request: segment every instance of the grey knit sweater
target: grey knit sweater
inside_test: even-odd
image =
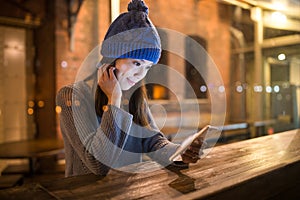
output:
[[[57,103],[62,109],[60,116],[60,125],[64,141],[65,149],[66,164],[65,175],[72,176],[93,173],[97,175],[106,175],[110,168],[117,168],[142,161],[142,154],[146,154],[155,161],[164,165],[168,164],[168,159],[172,153],[174,153],[178,145],[169,142],[163,134],[159,132],[148,108],[148,114],[151,124],[151,128],[147,128],[136,125],[132,120],[133,116],[124,110],[113,106],[108,106],[108,110],[103,114],[102,118],[96,117],[94,102],[94,95],[91,89],[86,83],[81,81],[72,85],[63,87],[58,93],[56,99]]]

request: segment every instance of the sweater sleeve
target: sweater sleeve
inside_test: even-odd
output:
[[[146,152],[148,156],[152,158],[154,160],[164,165],[166,165],[170,164],[169,158],[176,150],[179,146],[178,144],[175,144],[169,141],[165,136],[158,128],[155,122],[150,110],[148,106],[147,107],[147,113],[150,125],[151,130],[148,130],[144,132],[146,133],[148,132],[148,134],[143,136],[143,144],[144,152]],[[155,134],[152,132],[156,132]]]
[[[118,108],[111,106],[109,106],[107,111],[103,114],[100,124],[99,123],[95,112],[93,95],[87,85],[81,84],[73,84],[75,85],[65,87],[60,90],[57,96],[57,105],[61,106],[60,123],[63,136],[71,146],[84,164],[92,173],[96,174],[105,175],[114,164],[121,152],[123,147],[126,142],[127,135],[126,134],[130,129],[132,120],[132,116],[128,113]]]

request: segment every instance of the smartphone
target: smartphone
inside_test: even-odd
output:
[[[180,155],[183,154],[186,149],[191,145],[194,140],[201,136],[201,137],[205,137],[205,136],[208,132],[211,129],[215,130],[219,130],[219,128],[214,126],[208,125],[207,125],[198,132],[188,137],[181,143],[179,147],[176,151],[169,159],[170,161],[174,161],[177,160]]]

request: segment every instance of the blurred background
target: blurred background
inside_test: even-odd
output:
[[[208,85],[190,63],[173,53],[164,50],[159,64],[169,66],[184,75],[192,87],[192,92],[183,84],[178,84],[167,70],[161,71],[160,67],[153,67],[148,76],[162,77],[162,84],[148,84],[147,89],[154,116],[160,128],[171,140],[179,125],[187,131],[196,124],[199,128],[210,121],[210,102],[209,88],[214,87],[220,92],[226,92],[226,114],[225,125],[228,125],[228,135],[224,134],[223,143],[275,133],[300,127],[300,0],[149,0],[145,0],[150,10],[149,16],[155,26],[175,30],[198,42],[206,51],[220,71],[223,81],[223,85]],[[78,69],[89,52],[101,42],[112,20],[127,9],[128,0],[0,0],[0,143],[39,138],[61,138],[59,127],[59,116],[60,108],[55,105],[55,95],[62,86],[73,83]],[[207,56],[190,51],[188,40],[176,41],[167,32],[159,31],[164,45],[180,43],[186,55],[192,55],[199,58],[199,65],[206,67]],[[201,113],[196,113],[189,109],[195,103],[199,105]],[[186,108],[187,113],[182,113],[178,105],[179,100]],[[176,84],[176,92],[168,89],[170,84]],[[197,95],[196,101],[191,101],[192,96],[191,92]]]

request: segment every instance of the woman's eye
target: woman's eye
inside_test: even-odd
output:
[[[140,66],[142,64],[138,62],[134,62],[134,63],[136,66]]]

